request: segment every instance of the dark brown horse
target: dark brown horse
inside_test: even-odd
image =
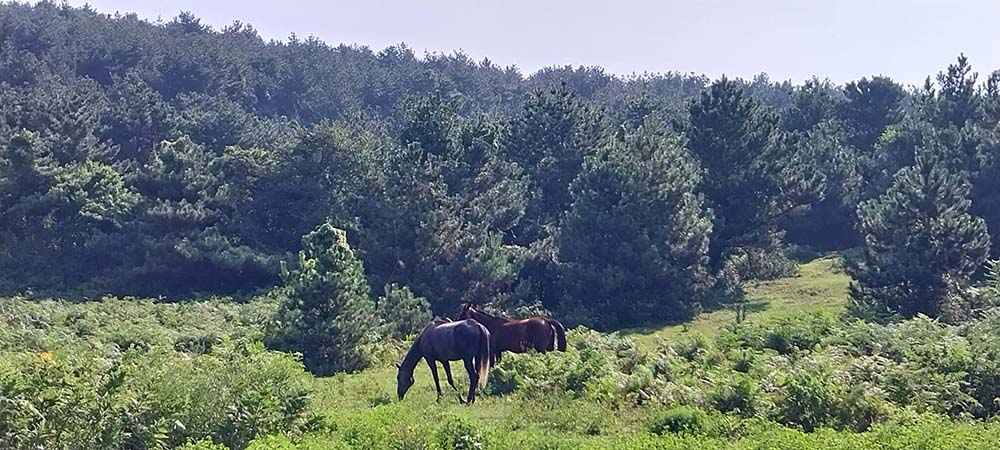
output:
[[[475,401],[476,388],[484,388],[488,380],[488,374],[491,364],[491,340],[489,331],[481,324],[473,320],[464,320],[452,322],[440,320],[435,320],[428,324],[415,339],[401,364],[397,364],[397,395],[401,401],[406,392],[414,383],[413,372],[421,357],[425,359],[431,370],[439,401],[442,394],[436,366],[437,361],[441,362],[450,385],[456,389],[451,373],[449,360],[463,360],[469,376],[470,386],[466,402],[470,404]]]
[[[557,320],[537,316],[516,320],[510,320],[492,316],[477,309],[470,304],[463,304],[459,314],[460,319],[473,319],[486,326],[491,334],[494,362],[499,361],[504,351],[519,353],[525,352],[532,348],[539,352],[543,352],[555,350],[566,351],[565,327]]]

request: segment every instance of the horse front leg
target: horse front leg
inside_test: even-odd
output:
[[[470,380],[470,385],[466,403],[470,405],[475,402],[475,396],[478,380],[478,370],[473,362],[473,358],[469,357],[464,359],[464,363]]]
[[[449,384],[453,389],[453,390],[457,390],[451,374],[449,361],[443,359],[441,362]]]
[[[437,401],[440,401],[442,394],[440,386],[439,379],[435,363],[433,359],[429,358],[425,358],[430,368],[431,373],[434,381],[437,394]]]

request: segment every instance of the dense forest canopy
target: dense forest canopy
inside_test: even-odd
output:
[[[187,12],[164,24],[43,1],[35,5],[0,3],[0,288],[7,292],[57,292],[85,298],[103,294],[181,297],[195,293],[242,294],[305,276],[294,258],[317,228],[342,229],[359,259],[348,266],[364,272],[351,294],[373,297],[403,290],[426,298],[435,313],[449,315],[460,302],[491,303],[498,309],[560,311],[571,322],[607,327],[687,318],[704,306],[739,300],[743,282],[788,274],[792,248],[831,250],[862,247],[852,264],[854,311],[881,320],[921,313],[960,321],[982,307],[968,292],[989,256],[1000,252],[1000,71],[980,78],[963,55],[921,87],[907,88],[881,75],[837,85],[821,79],[775,83],[763,75],[748,81],[670,73],[615,77],[596,67],[553,67],[528,75],[459,53],[418,56],[402,45],[378,51],[291,36],[287,41],[264,41],[250,25],[237,23],[215,31]]]

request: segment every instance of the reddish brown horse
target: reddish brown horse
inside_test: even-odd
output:
[[[510,320],[497,317],[487,314],[475,308],[470,304],[464,304],[461,308],[459,315],[459,320],[471,318],[482,324],[489,330],[492,339],[491,346],[494,356],[494,362],[499,361],[504,351],[519,353],[525,352],[532,348],[539,352],[543,352],[555,350],[566,351],[565,329],[561,323],[556,320],[537,316],[516,320]]]

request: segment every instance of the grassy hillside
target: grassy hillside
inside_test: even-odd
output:
[[[375,366],[360,373],[318,378],[308,375],[292,357],[257,345],[276,299],[262,298],[243,304],[217,299],[181,304],[112,299],[81,304],[0,299],[0,448],[127,448],[382,449],[729,449],[989,449],[1000,439],[1000,422],[972,419],[994,415],[992,399],[1000,395],[992,381],[999,378],[1000,317],[987,317],[967,327],[950,327],[924,318],[886,326],[833,319],[843,307],[848,279],[833,256],[804,263],[796,276],[750,286],[748,320],[735,327],[732,311],[707,312],[691,324],[607,334],[579,328],[569,332],[570,351],[562,353],[511,355],[491,371],[491,385],[472,407],[458,403],[459,393],[444,384],[445,397],[438,403],[426,364],[417,365],[416,383],[401,403],[395,397],[395,367],[405,343],[391,342],[381,349]],[[454,364],[459,391],[468,386],[464,369]]]
[[[795,276],[750,284],[746,289],[746,320],[758,323],[772,323],[776,320],[813,314],[837,315],[844,310],[850,278],[842,269],[842,259],[835,253],[801,264]],[[651,347],[661,340],[672,340],[698,334],[708,337],[714,336],[722,330],[724,326],[735,322],[736,314],[734,309],[722,309],[703,313],[691,322],[671,326],[630,329],[621,331],[643,346]]]

